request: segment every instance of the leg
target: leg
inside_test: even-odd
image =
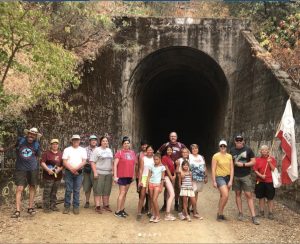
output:
[[[259,201],[259,206],[260,212],[263,212],[265,207],[265,198],[260,198]]]
[[[190,202],[193,208],[193,214],[196,215],[197,213],[197,204],[196,206],[197,203],[195,197],[189,197]]]
[[[53,184],[50,197],[50,207],[53,209],[57,208],[56,207],[57,195],[56,197],[57,193],[60,183],[60,181],[54,181]]]
[[[43,199],[43,209],[46,210],[50,208],[51,197],[52,185],[53,185],[51,180],[44,180],[44,184]]]
[[[105,175],[104,184],[104,189],[102,198],[103,202],[103,206],[107,208],[106,210],[111,211],[111,209],[109,207],[109,197],[111,193],[112,183],[112,176],[111,174],[109,175]]]
[[[186,196],[181,197],[182,199],[183,205],[183,209],[182,210],[185,217],[188,215],[187,206],[188,208],[188,197]]]
[[[126,193],[126,185],[119,185],[119,195],[117,199],[117,212],[121,211],[122,210],[124,209],[121,207],[125,206],[123,204]]]
[[[121,210],[124,210],[125,208],[125,203],[128,190],[129,190],[130,184],[129,184],[125,186],[125,191],[123,200],[121,204]]]
[[[255,217],[255,210],[254,206],[253,197],[251,192],[244,192],[246,197],[249,209],[251,213],[251,216],[254,217]]]
[[[81,173],[80,175],[74,176],[73,177],[73,207],[75,208],[79,208],[80,204],[80,190],[82,182],[82,177],[83,177]]]
[[[241,191],[235,191],[235,196],[236,204],[238,208],[239,213],[242,213],[242,202],[241,195]]]
[[[155,187],[153,191],[153,196],[152,198],[154,211],[153,209],[154,214],[155,212],[156,219],[159,219],[160,218],[159,209],[158,201],[158,197],[160,193],[160,191],[159,187]]]
[[[138,204],[138,214],[141,214],[142,208],[145,200],[146,192],[146,187],[144,187],[140,189],[140,196]]]
[[[175,196],[175,195],[172,182],[170,181],[169,177],[165,177],[165,193],[167,190],[168,195],[166,207],[166,213],[169,214],[170,214],[171,208],[172,203]]]
[[[65,192],[64,207],[66,208],[70,208],[71,202],[71,198],[73,190],[73,184],[72,173],[70,171],[66,170],[65,171]]]
[[[229,189],[228,189],[227,185],[222,185],[222,186],[218,188],[220,193],[220,197],[219,204],[218,213],[219,215],[223,215],[223,212],[228,200],[229,193]]]
[[[30,185],[29,188],[29,208],[34,208],[34,204],[35,190],[35,185]]]
[[[156,217],[155,214],[153,205],[153,201],[154,189],[150,188],[149,189],[149,195],[150,205],[152,216]]]
[[[22,185],[16,187],[16,209],[17,211],[21,211],[21,203],[22,195],[24,188],[24,186],[20,186]]]

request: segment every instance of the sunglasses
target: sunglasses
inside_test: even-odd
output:
[[[218,147],[223,148],[227,148],[227,146],[225,145],[221,145]]]
[[[242,139],[236,139],[235,142],[242,142],[244,140]]]

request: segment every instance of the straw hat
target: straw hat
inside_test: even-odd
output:
[[[29,129],[24,129],[24,134],[27,135],[29,134],[27,133],[30,133],[36,135],[37,135],[38,139],[39,138],[43,135],[39,133],[37,128],[34,127],[32,128],[28,130]]]

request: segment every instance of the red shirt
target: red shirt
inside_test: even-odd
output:
[[[62,159],[62,154],[59,150],[57,153],[54,153],[50,150],[43,153],[41,161],[42,162],[46,163],[47,166],[52,167],[57,166],[61,167],[63,162]],[[54,175],[49,175],[47,171],[43,170],[43,179],[50,180],[61,180],[62,176],[62,171],[59,172],[56,179]]]
[[[263,157],[258,157],[257,156],[255,165],[253,166],[253,170],[258,172],[263,175],[265,171],[266,166],[268,163],[267,162],[267,158]],[[263,179],[257,176],[257,181],[262,182],[271,183],[273,182],[272,179],[271,169],[269,165],[268,165],[266,171],[265,175],[266,175],[265,179]],[[271,164],[276,167],[276,161],[272,156],[271,159],[272,161]]]
[[[167,166],[170,171],[173,176],[175,172],[175,170],[174,163],[172,159],[170,159],[172,158],[166,155],[165,154],[162,158],[162,161],[163,165]]]
[[[134,171],[136,156],[133,150],[120,150],[115,154],[115,158],[118,158],[119,160],[117,167],[117,177],[119,178],[123,178],[127,177],[129,178],[133,178],[134,174]]]
[[[164,144],[157,150],[163,155],[167,154],[166,153],[166,149],[168,146],[172,147],[173,151],[173,153],[171,157],[174,162],[182,156],[181,153],[181,149],[186,148],[186,147],[183,143],[177,142],[174,143],[174,144],[170,142],[168,142]]]

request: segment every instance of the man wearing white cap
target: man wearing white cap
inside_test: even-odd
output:
[[[86,150],[82,147],[80,147],[80,135],[73,135],[71,139],[71,143],[72,145],[68,147],[64,150],[62,160],[63,158],[63,162],[65,169],[65,181],[66,187],[65,191],[64,214],[68,214],[70,212],[71,200],[71,196],[73,192],[73,214],[79,214],[80,196],[80,189],[82,182],[82,169],[86,163],[87,155]]]
[[[11,217],[16,218],[20,217],[21,203],[22,193],[27,184],[29,185],[29,207],[27,211],[30,215],[34,215],[36,212],[33,206],[34,202],[35,190],[35,186],[37,185],[38,177],[38,157],[40,154],[40,145],[37,139],[41,136],[41,135],[36,128],[31,128],[30,130],[26,129],[24,131],[25,136],[18,138],[16,145],[16,152],[17,156],[16,165],[15,177],[16,191],[16,210]]]

